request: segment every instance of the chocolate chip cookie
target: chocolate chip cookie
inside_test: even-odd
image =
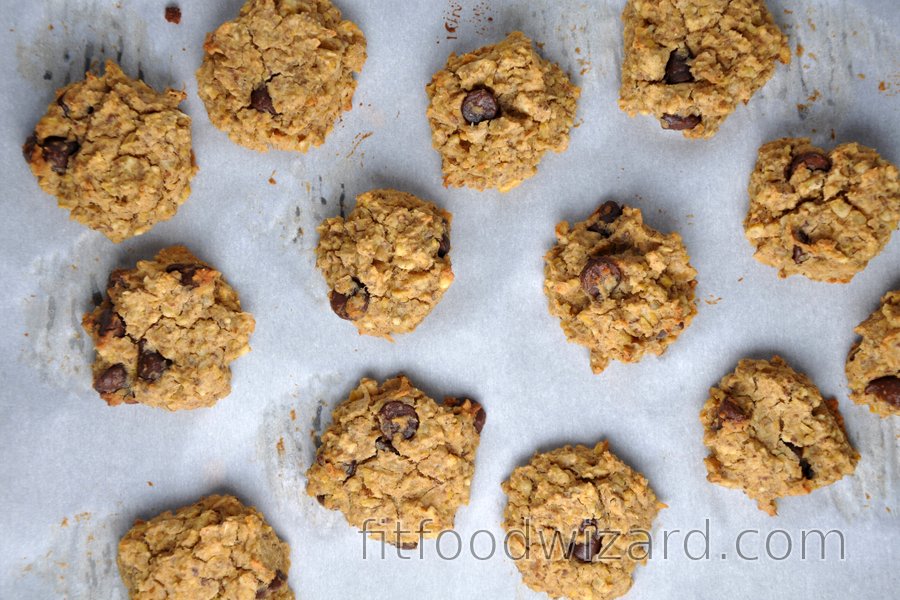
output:
[[[413,195],[395,190],[371,190],[359,196],[355,207],[347,217],[336,217],[325,220],[318,228],[317,264],[330,288],[329,298],[332,310],[341,318],[351,321],[360,333],[390,339],[391,335],[412,332],[438,303],[454,279],[450,258],[450,214]]]
[[[147,522],[138,521],[119,543],[117,560],[119,571],[131,600],[155,600],[163,598],[174,600],[233,599],[293,600],[294,594],[287,583],[290,561],[290,547],[280,539],[257,510],[246,506],[233,496],[210,496],[174,512],[166,511]]]
[[[724,377],[713,389],[699,416],[704,428],[704,443],[711,452],[705,460],[709,481],[726,487],[740,489],[757,502],[758,508],[773,516],[777,513],[776,500],[781,497],[807,494],[853,473],[859,456],[848,441],[836,400],[825,400],[807,376],[794,371],[781,357],[775,356],[770,360],[741,360],[734,372]]]
[[[432,144],[442,157],[444,185],[455,187],[465,186],[479,190],[493,187],[505,193],[535,174],[540,160],[547,151],[561,152],[566,149],[580,91],[559,66],[544,59],[534,50],[531,40],[520,32],[513,32],[504,41],[461,56],[451,54],[444,69],[437,72],[426,89],[430,102],[427,113],[432,129]]]
[[[850,350],[846,364],[846,373],[850,389],[850,397],[855,403],[868,405],[871,411],[882,417],[900,416],[900,291],[896,290],[886,294],[882,299],[880,308],[854,330],[861,338]]]
[[[341,511],[350,524],[366,532],[375,539],[406,548],[415,548],[421,538],[435,538],[441,531],[452,529],[457,508],[468,503],[475,456],[485,419],[484,409],[474,401],[448,398],[440,405],[415,387],[402,375],[380,384],[370,379],[362,379],[359,386],[333,412],[331,424],[323,434],[315,462],[307,472],[307,492],[328,509]]]
[[[786,37],[774,22],[763,0],[710,0],[702,2],[663,2],[647,0],[628,0],[622,16],[624,27],[624,57],[619,107],[630,115],[651,114],[657,118],[663,128],[679,131],[687,138],[707,138],[713,136],[739,103],[746,103],[773,75],[776,62],[789,63],[791,56]]]
[[[356,85],[354,74],[360,72],[366,59],[366,40],[356,24],[342,18],[341,12],[328,0],[247,0],[235,20],[224,23],[214,32],[207,35],[203,63],[197,72],[198,92],[206,107],[210,120],[236,143],[262,152],[269,148],[305,152],[312,146],[321,145],[342,112],[350,110]]]
[[[157,223],[171,218],[190,195],[190,182],[197,170],[193,157],[191,139],[191,119],[177,108],[186,96],[184,92],[168,89],[160,94],[141,81],[128,78],[114,61],[107,61],[103,76],[86,73],[86,79],[61,88],[23,148],[23,153],[42,190],[57,197],[59,206],[70,211],[71,218],[102,233],[115,243],[145,233]]]
[[[632,587],[632,574],[637,564],[644,564],[648,555],[651,528],[658,511],[666,506],[659,502],[644,476],[630,468],[614,455],[604,441],[594,447],[568,446],[533,456],[528,465],[516,468],[502,487],[508,498],[503,524],[509,541],[509,554],[514,560],[526,585],[553,598],[568,598],[574,600],[607,600],[624,595]]]
[[[565,221],[556,226],[557,245],[546,254],[544,290],[549,300],[550,313],[559,318],[566,338],[590,349],[590,364],[594,373],[601,373],[612,359],[624,362],[637,362],[647,353],[661,355],[677,338],[691,322],[697,310],[694,298],[696,275],[680,236],[675,233],[664,235],[644,224],[640,210],[608,201],[603,204],[586,220],[571,227]]]
[[[242,311],[237,293],[225,282],[220,273],[191,254],[185,247],[176,246],[162,250],[152,261],[139,261],[135,269],[114,271],[109,277],[107,295],[99,306],[84,316],[83,325],[94,341],[97,353],[93,368],[94,378],[93,387],[110,406],[139,403],[170,410],[192,409],[211,406],[230,393],[231,373],[229,363],[250,351],[248,340],[255,327],[254,317]]]
[[[885,247],[900,219],[900,175],[897,168],[880,157],[876,151],[855,143],[840,144],[829,153],[812,145],[808,138],[784,138],[762,145],[749,185],[750,207],[744,223],[746,238],[756,247],[755,258],[764,264],[778,268],[780,278],[799,274],[818,281],[846,283]]]

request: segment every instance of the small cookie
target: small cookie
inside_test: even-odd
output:
[[[493,187],[505,193],[532,176],[546,151],[561,152],[567,148],[580,90],[557,65],[542,58],[533,48],[531,40],[520,32],[513,32],[504,41],[461,56],[451,54],[444,69],[436,73],[426,89],[430,104],[426,112],[431,125],[433,147],[441,154],[445,186],[460,187],[465,186],[479,190]]]
[[[240,599],[292,600],[295,596],[286,581],[290,566],[290,546],[280,540],[257,509],[245,506],[233,496],[210,496],[174,512],[167,511],[146,522],[138,520],[119,543],[117,560],[119,571],[131,600],[159,600]]]
[[[841,144],[829,153],[810,144],[809,138],[783,138],[763,145],[749,183],[750,207],[744,223],[746,237],[756,247],[755,258],[762,263],[779,269],[779,277],[801,274],[813,280],[846,284],[885,247],[900,219],[900,175],[897,168],[881,158],[875,151],[855,143]]]
[[[253,316],[242,311],[237,294],[224,280],[219,272],[196,258],[182,245],[161,250],[153,261],[139,261],[135,270],[115,270],[110,276],[107,289],[108,295],[98,307],[83,316],[83,326],[93,339],[97,353],[93,367],[94,379],[93,387],[110,406],[139,403],[171,410],[191,409],[211,406],[230,393],[231,373],[229,363],[250,351],[248,340],[255,327]]]
[[[882,299],[880,308],[854,330],[862,339],[855,343],[849,353],[845,368],[850,390],[850,397],[855,403],[868,405],[871,411],[882,417],[893,415],[900,416],[900,289],[886,294]]]
[[[853,473],[859,456],[848,441],[836,401],[824,399],[808,377],[795,371],[780,357],[774,356],[770,361],[742,359],[733,373],[727,375],[713,388],[700,414],[704,430],[704,443],[711,451],[705,461],[709,481],[726,487],[740,489],[757,502],[758,508],[773,516],[777,513],[776,500],[781,497],[807,494]]]
[[[565,221],[556,226],[557,245],[546,254],[544,290],[549,300],[549,312],[560,319],[562,328],[568,340],[589,348],[591,367],[594,373],[602,373],[611,359],[627,362],[637,362],[647,353],[661,355],[689,325],[697,311],[694,298],[696,272],[689,262],[689,257],[679,235],[675,233],[664,235],[644,224],[640,210],[608,201],[602,205],[586,220],[571,227]]]
[[[307,492],[328,509],[341,511],[349,523],[378,539],[407,549],[416,547],[420,538],[435,538],[442,531],[452,529],[457,508],[468,503],[475,456],[486,414],[477,402],[447,398],[441,406],[414,386],[402,375],[380,384],[370,379],[362,379],[359,386],[333,411],[331,424],[323,434],[315,462],[307,472]]]
[[[191,141],[191,119],[177,108],[187,94],[170,89],[160,94],[141,81],[128,78],[114,61],[107,61],[103,77],[87,72],[85,80],[61,88],[23,148],[23,153],[42,190],[57,197],[59,206],[70,211],[71,218],[102,233],[116,243],[148,231],[157,223],[171,218],[190,195],[190,181],[196,172]]]
[[[366,39],[354,23],[342,19],[341,12],[328,0],[247,0],[235,20],[226,22],[205,38],[203,63],[197,72],[198,92],[206,107],[210,120],[236,143],[258,151],[266,151],[269,146],[276,149],[305,152],[312,146],[320,146],[343,111],[350,111],[356,84],[353,74],[360,72],[366,59]]]
[[[711,0],[699,3],[682,1],[664,2],[645,0],[628,0],[622,16],[624,27],[624,57],[619,107],[633,117],[637,113],[655,115],[664,129],[679,130],[687,138],[708,138],[713,136],[739,103],[746,103],[773,75],[777,61],[788,64],[792,58],[786,37],[774,22],[763,0]]]
[[[347,217],[336,217],[325,220],[318,228],[317,264],[331,290],[329,296],[332,310],[340,317],[354,323],[360,333],[390,339],[391,335],[411,332],[430,313],[454,280],[450,258],[450,214],[411,194],[385,189],[367,192],[358,197],[356,206]]]
[[[546,453],[534,455],[528,465],[516,468],[502,487],[508,498],[503,524],[509,543],[509,554],[513,557],[526,585],[553,598],[566,598],[582,600],[607,600],[624,595],[632,587],[632,574],[637,564],[644,564],[649,553],[650,529],[659,510],[666,506],[658,502],[645,477],[619,460],[604,441],[593,448],[582,446],[566,446]]]

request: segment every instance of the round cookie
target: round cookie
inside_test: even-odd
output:
[[[97,353],[93,368],[94,388],[110,406],[139,403],[170,410],[192,409],[211,406],[230,393],[231,373],[229,363],[250,351],[248,341],[256,323],[249,313],[242,312],[237,293],[225,282],[220,273],[191,254],[185,247],[176,246],[162,250],[152,261],[139,261],[135,269],[114,271],[109,278],[106,297],[98,307],[84,315],[83,326],[93,339]]]
[[[781,278],[799,273],[813,280],[846,284],[883,249],[900,220],[900,175],[896,167],[884,160],[872,149],[853,143],[839,145],[829,153],[810,144],[809,138],[783,138],[763,145],[749,183],[750,207],[744,223],[746,237],[756,248],[755,257],[759,262],[777,268]]]
[[[320,237],[316,251],[317,263],[328,285],[331,308],[340,317],[354,323],[360,333],[390,339],[391,335],[412,332],[440,300],[453,281],[450,257],[450,214],[411,194],[393,190],[371,190],[359,196],[354,210],[346,217],[336,217],[325,220],[317,229]]]
[[[637,113],[655,115],[664,129],[680,130],[687,138],[708,138],[713,136],[739,103],[745,103],[774,75],[776,60],[788,64],[792,58],[787,39],[775,23],[763,0],[711,0],[700,3],[628,0],[622,16],[624,27],[624,56],[619,107],[633,117]]]
[[[444,69],[437,72],[426,88],[430,103],[426,113],[431,125],[433,146],[441,155],[445,186],[459,187],[464,186],[479,190],[495,188],[503,192],[509,191],[536,173],[538,164],[546,151],[562,152],[567,148],[570,130],[573,125],[580,89],[571,83],[559,66],[544,59],[533,49],[531,40],[520,32],[513,32],[504,41],[461,56],[451,54]]]
[[[366,59],[366,39],[354,23],[342,19],[341,12],[328,0],[247,0],[235,20],[226,22],[205,38],[203,63],[197,72],[198,92],[206,107],[210,120],[236,143],[258,151],[266,151],[268,147],[301,152],[322,144],[342,112],[350,110],[356,85],[354,74],[360,72]]]
[[[441,531],[452,529],[455,514],[459,506],[468,504],[475,457],[486,413],[477,402],[447,398],[441,406],[414,386],[402,375],[380,384],[370,379],[362,379],[359,386],[333,411],[331,424],[323,434],[315,461],[307,473],[307,492],[328,509],[341,511],[349,523],[377,539],[408,549],[416,547],[420,539],[437,537]]]
[[[846,364],[846,373],[850,389],[850,397],[855,403],[868,405],[871,411],[882,417],[892,416],[900,416],[900,291],[896,290],[886,294],[882,299],[880,308],[854,330],[861,338],[850,350]]]
[[[726,376],[713,388],[699,416],[704,428],[704,443],[711,452],[705,460],[709,481],[726,487],[740,489],[757,502],[758,508],[773,516],[777,513],[776,500],[781,497],[807,494],[853,473],[859,456],[848,441],[836,400],[825,400],[809,378],[795,371],[781,357],[775,356],[770,360],[741,360],[733,373]]]
[[[59,206],[70,211],[71,218],[102,233],[115,243],[146,232],[158,222],[170,219],[190,194],[190,182],[196,171],[191,142],[191,119],[177,108],[186,96],[184,92],[169,89],[160,94],[141,81],[128,78],[114,61],[107,61],[103,77],[87,72],[86,79],[61,88],[23,148],[23,153],[42,190],[57,197]]]
[[[632,587],[632,574],[637,564],[644,564],[649,553],[650,529],[659,510],[666,506],[658,502],[645,477],[617,459],[604,441],[593,448],[582,446],[567,446],[533,456],[528,465],[516,468],[502,487],[508,498],[503,524],[509,543],[509,555],[513,557],[526,585],[553,598],[569,598],[573,600],[607,600],[624,595]]]
[[[167,511],[146,522],[138,520],[119,543],[117,560],[119,571],[131,600],[154,600],[165,598],[172,600],[235,599],[293,600],[295,596],[286,581],[290,566],[290,547],[279,539],[260,513],[231,496],[209,496],[174,512]]]
[[[565,221],[556,226],[557,244],[546,255],[544,290],[549,300],[549,312],[560,319],[562,329],[568,339],[589,349],[591,367],[594,373],[601,373],[612,359],[624,362],[637,362],[647,353],[661,355],[691,322],[697,311],[694,298],[696,275],[680,236],[675,233],[664,235],[644,224],[640,210],[608,201],[602,205],[586,220],[571,227]]]

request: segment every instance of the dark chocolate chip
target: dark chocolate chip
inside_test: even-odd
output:
[[[68,118],[70,117],[70,107],[65,103],[64,98],[64,94],[57,98],[57,104],[63,111],[65,117]]]
[[[617,288],[621,281],[622,275],[621,271],[613,260],[604,256],[597,256],[588,260],[580,275],[580,280],[583,291],[595,300],[602,300],[608,297]]]
[[[353,476],[356,472],[357,466],[357,461],[354,460],[347,463],[343,463],[344,470],[348,478]]]
[[[687,61],[693,57],[687,49],[678,49],[671,52],[665,68],[665,78],[664,80],[666,84],[676,84],[693,82],[694,78],[690,70],[690,66]]]
[[[363,317],[367,311],[369,304],[369,295],[367,289],[358,280],[354,280],[357,287],[351,294],[346,295],[333,290],[329,296],[331,308],[342,319],[354,321]]]
[[[30,163],[31,161],[35,146],[37,145],[37,141],[35,135],[31,134],[26,140],[22,148],[22,153],[24,158],[26,162]]]
[[[181,284],[188,287],[195,287],[198,285],[194,280],[194,276],[198,270],[205,268],[201,265],[176,263],[166,267],[166,272],[169,273],[178,272],[180,275]]]
[[[62,137],[53,136],[44,139],[41,144],[44,159],[50,166],[52,170],[58,174],[63,174],[66,172],[70,158],[76,154],[80,147],[77,141],[69,141]]]
[[[792,161],[785,176],[789,180],[801,165],[805,166],[810,171],[829,171],[832,165],[831,160],[825,155],[819,152],[813,151],[798,154]]]
[[[280,571],[276,571],[274,578],[264,587],[258,590],[256,594],[257,600],[268,598],[271,593],[281,589],[286,582],[287,576]]]
[[[482,406],[479,404],[476,410],[474,420],[474,427],[477,433],[481,433],[484,426],[486,422],[486,413]]]
[[[814,471],[809,463],[805,458],[800,460],[801,473],[804,478],[808,480],[814,479],[815,475]]]
[[[799,242],[803,244],[807,245],[811,243],[811,239],[807,233],[801,229],[797,229],[792,232],[792,236]]]
[[[875,379],[868,384],[865,390],[866,393],[874,395],[891,405],[896,407],[900,406],[900,377],[894,376],[886,376]]]
[[[809,255],[799,246],[795,245],[792,250],[792,258],[795,264],[801,264],[809,259]]]
[[[325,495],[317,495],[316,498],[317,502],[324,507],[326,498]]]
[[[742,422],[746,421],[748,417],[740,406],[731,399],[726,397],[722,400],[717,408],[716,415],[721,421]]]
[[[597,554],[599,554],[602,548],[602,537],[597,531],[597,523],[595,519],[585,519],[580,526],[577,541],[573,541],[570,551],[570,555],[575,559],[581,562],[590,563]]]
[[[413,550],[417,548],[418,544],[418,542],[401,542],[400,544],[400,548],[404,550]]]
[[[694,128],[701,123],[702,119],[700,115],[688,115],[684,116],[668,114],[663,114],[662,118],[664,122],[663,128],[671,130],[689,130]]]
[[[166,22],[178,25],[181,21],[181,11],[180,7],[174,5],[170,5],[165,7],[165,11],[164,13]]]
[[[376,448],[381,451],[387,451],[399,455],[399,453],[396,449],[391,443],[391,442],[380,436],[376,439],[375,444]]]
[[[378,414],[379,427],[383,435],[387,441],[392,442],[394,437],[398,433],[402,435],[403,439],[411,439],[415,434],[419,425],[419,418],[417,413],[413,407],[408,404],[398,401],[391,401],[382,406]]]
[[[117,287],[120,286],[127,289],[127,284],[125,277],[128,271],[123,269],[118,269],[111,272],[108,278],[107,285],[107,289],[108,291]]]
[[[277,115],[271,97],[265,84],[263,84],[251,92],[250,101],[250,106],[254,109],[260,112],[267,112],[272,115]]]
[[[94,389],[101,394],[115,392],[125,387],[127,382],[127,372],[124,365],[120,363],[111,366],[94,378],[93,385]]]
[[[121,338],[125,336],[126,330],[126,324],[120,315],[114,311],[112,307],[108,306],[102,312],[99,319],[98,328],[98,335],[102,337],[109,335],[116,338]]]
[[[451,251],[451,245],[448,228],[447,230],[446,226],[444,232],[440,240],[437,254],[439,258],[443,258]]]
[[[154,351],[146,350],[141,342],[139,356],[137,373],[139,378],[148,382],[154,382],[158,380],[172,363],[158,352]]]
[[[469,123],[474,125],[484,121],[491,120],[497,117],[499,113],[499,106],[495,97],[489,90],[481,88],[472,91],[467,94],[463,101],[461,110],[464,119]]]
[[[616,221],[622,215],[622,207],[616,202],[610,200],[601,205],[596,212],[598,217],[603,223],[610,224]]]

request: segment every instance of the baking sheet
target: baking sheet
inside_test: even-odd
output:
[[[201,60],[204,34],[237,14],[241,1],[180,0],[183,19],[178,27],[163,20],[164,1],[54,0],[31,3],[4,1],[0,34],[2,174],[5,196],[0,206],[2,296],[0,308],[0,598],[124,598],[114,561],[117,541],[132,523],[215,492],[230,492],[259,508],[293,549],[290,582],[299,597],[534,598],[501,548],[485,561],[475,557],[468,543],[479,529],[502,541],[500,483],[535,451],[608,439],[614,452],[647,476],[666,508],[656,520],[654,558],[637,572],[630,598],[889,598],[898,586],[898,420],[877,418],[849,401],[842,367],[856,325],[875,308],[882,293],[900,285],[900,235],[846,287],[778,277],[755,260],[742,232],[747,180],[760,143],[785,135],[809,135],[821,145],[858,140],[900,163],[900,17],[895,0],[848,2],[770,0],[769,5],[796,55],[747,106],[738,109],[713,140],[692,142],[662,131],[651,118],[630,119],[617,109],[623,1],[462,1],[340,0],[339,7],[366,32],[369,56],[353,104],[325,145],[305,155],[277,152],[258,154],[233,144],[207,120],[193,75]],[[304,495],[304,472],[314,456],[314,434],[362,375],[384,378],[404,371],[432,396],[470,395],[484,404],[488,412],[469,506],[458,511],[456,523],[463,547],[459,558],[444,560],[431,541],[409,561],[368,542],[342,519]],[[191,197],[173,220],[119,246],[73,222],[40,190],[20,156],[20,146],[59,86],[81,77],[86,65],[119,55],[125,71],[155,86],[186,87],[199,169]],[[251,353],[235,363],[233,393],[213,409],[171,414],[138,406],[107,408],[90,388],[91,345],[78,324],[111,268],[127,265],[180,242],[224,272],[258,322]],[[556,222],[581,220],[606,198],[639,206],[650,226],[682,234],[699,274],[699,316],[665,356],[591,375],[586,350],[567,343],[542,294],[542,257],[552,244]],[[584,89],[568,152],[545,157],[537,176],[507,195],[441,188],[438,155],[431,150],[424,86],[449,54],[496,41],[515,28],[525,32]],[[768,357],[776,351],[839,401],[851,440],[863,455],[855,474],[810,496],[781,500],[778,518],[765,516],[742,493],[706,483],[699,412],[709,389],[743,357]],[[418,330],[391,343],[359,336],[329,311],[324,283],[314,267],[315,226],[358,194],[383,185],[427,197],[453,212],[454,285]],[[843,561],[833,534],[823,561],[811,541],[805,559],[800,554],[801,533],[839,529],[846,543]],[[694,561],[683,551],[684,534],[709,524],[709,557]],[[487,534],[476,535],[473,550],[482,559],[490,548]],[[759,530],[743,538],[744,561],[735,555],[735,539],[742,530]],[[695,534],[688,548],[693,557],[703,552],[703,540]],[[440,545],[445,558],[456,550],[449,536]],[[784,561],[786,534],[793,550]],[[661,538],[670,531],[667,557]]]

